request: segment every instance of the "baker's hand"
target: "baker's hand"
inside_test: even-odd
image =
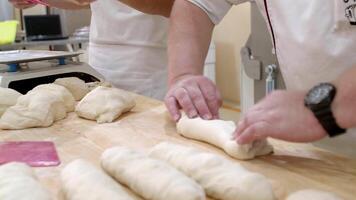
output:
[[[9,2],[13,4],[13,6],[19,9],[24,9],[32,7],[36,5],[35,3],[30,3],[26,0],[8,0]]]
[[[181,118],[180,108],[186,113],[188,117],[193,118],[199,116],[204,119],[214,119],[219,118],[219,109],[222,104],[221,96],[217,88],[213,82],[204,76],[188,75],[181,78],[172,85],[169,90],[165,98],[165,103],[168,110],[173,120],[177,121]]]
[[[245,144],[250,143],[256,140],[263,139],[269,137],[294,142],[311,142],[319,140],[326,136],[327,134],[312,112],[304,106],[304,97],[306,92],[275,91],[261,101],[250,109],[239,123],[235,135],[239,144]]]

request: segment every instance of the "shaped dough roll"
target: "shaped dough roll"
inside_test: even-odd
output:
[[[153,159],[145,155],[129,149],[120,147],[115,147],[104,152],[101,160],[103,169],[118,181],[126,185],[138,194],[146,199],[155,200],[205,200],[205,194],[202,188],[196,182],[166,163],[162,161]]]
[[[203,152],[193,148],[166,142],[163,142],[152,148],[149,155],[154,158],[164,160],[198,182],[205,190],[207,195],[216,199],[227,200],[234,200],[238,199],[247,200],[274,200],[275,198],[271,185],[267,179],[261,174],[250,172],[240,165],[225,159],[223,157],[210,153]]]
[[[317,190],[307,189],[309,190],[304,190],[298,191],[288,196],[289,197],[285,200],[343,200],[335,194],[323,191]]]
[[[82,160],[75,160],[67,165],[61,172],[62,187],[67,200],[96,200],[100,199],[107,200],[105,199],[126,200],[133,200],[120,184],[115,181],[108,175],[102,170],[97,168],[89,162]],[[95,190],[95,192],[92,191]]]
[[[121,89],[99,86],[86,95],[78,104],[76,108],[76,113],[81,117],[91,120],[95,120],[99,123],[109,123],[113,121],[119,117],[123,113],[131,110],[135,105],[134,99],[130,93]]]
[[[8,108],[16,104],[17,100],[22,94],[12,89],[6,88],[4,88],[0,87],[0,118],[2,115],[6,110]]]
[[[18,98],[16,105],[9,108],[6,111],[2,116],[0,120],[0,129],[22,129],[36,127],[47,127],[51,125],[56,121],[64,118],[67,116],[67,112],[73,111],[75,102],[74,98],[68,90],[64,87],[59,85],[53,84],[48,84],[44,85],[40,85],[35,88],[24,95]]]
[[[254,143],[245,145],[238,145],[236,141],[233,139],[233,135],[236,128],[235,123],[231,121],[215,120],[204,120],[200,118],[196,118],[192,119],[183,114],[181,118],[177,124],[177,129],[178,133],[187,138],[193,139],[206,142],[222,149],[229,155],[234,158],[243,160],[252,159],[256,156],[266,155],[273,151],[272,147],[268,144],[266,140],[255,141]]]
[[[0,166],[0,199],[3,200],[50,200],[52,199],[48,191],[37,181],[33,171],[30,167],[25,164],[19,163],[11,163]]]
[[[67,78],[60,78],[55,80],[54,84],[57,84],[63,86],[69,90],[72,94],[76,101],[80,101],[89,91],[89,88],[86,83],[82,80],[76,77],[69,77]]]

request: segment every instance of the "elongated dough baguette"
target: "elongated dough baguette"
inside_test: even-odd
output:
[[[37,180],[33,171],[30,167],[25,164],[21,163],[11,163],[0,166],[0,199],[3,200],[51,200],[52,198],[49,193]]]
[[[215,120],[204,120],[200,118],[196,118],[192,119],[188,118],[184,113],[181,118],[177,124],[177,129],[178,133],[187,138],[193,139],[206,142],[222,149],[229,155],[234,158],[243,160],[255,158],[253,157],[258,156],[269,154],[273,151],[272,147],[268,144],[266,140],[257,141],[251,144],[243,145],[238,145],[236,141],[233,139],[233,135],[236,128],[235,123],[231,121]]]
[[[62,187],[65,196],[67,200],[96,200],[100,199],[107,200],[105,199],[126,200],[133,200],[120,184],[115,181],[108,175],[105,172],[86,161],[82,160],[75,160],[67,165],[62,171],[61,174]]]
[[[101,161],[102,163],[102,167],[112,176],[118,181],[127,186],[146,199],[153,200],[205,200],[205,194],[202,188],[196,182],[163,161],[153,159],[141,153],[122,147],[116,147],[107,150],[103,153]]]
[[[291,195],[288,196],[286,200],[343,200],[335,194],[323,191],[311,189],[307,189],[305,190],[301,190],[291,194]]]
[[[194,148],[167,142],[163,142],[152,148],[149,154],[151,157],[163,160],[169,163],[195,180],[204,188],[207,195],[216,199],[227,200],[234,200],[238,199],[247,200],[274,200],[275,198],[271,185],[267,179],[261,174],[251,172],[240,165],[215,154],[203,152]]]

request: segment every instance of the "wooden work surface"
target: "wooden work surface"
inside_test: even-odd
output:
[[[0,130],[0,141],[53,141],[56,145],[62,164],[58,167],[50,168],[37,168],[36,172],[40,180],[57,198],[61,199],[59,174],[61,169],[71,161],[80,158],[86,159],[98,165],[101,153],[107,148],[118,145],[122,145],[144,151],[159,142],[167,140],[187,145],[193,145],[203,149],[223,155],[228,159],[232,159],[221,151],[209,145],[182,138],[176,133],[175,124],[169,120],[164,106],[161,102],[137,95],[137,105],[132,112],[126,114],[113,123],[100,125],[95,122],[78,118],[73,112],[65,119],[56,123],[50,128],[39,128],[15,131],[6,131]],[[264,174],[271,182],[278,199],[283,199],[289,194],[301,189],[319,189],[333,192],[348,200],[356,199],[356,160],[349,159],[326,152],[305,144],[294,144],[273,140],[271,140],[276,152],[272,155],[263,157],[250,161],[237,161],[250,170]]]

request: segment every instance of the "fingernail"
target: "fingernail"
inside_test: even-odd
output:
[[[189,114],[189,118],[193,118],[197,116],[197,112],[194,110],[195,111],[190,111]]]
[[[180,118],[181,117],[177,114],[178,115],[174,115],[173,119],[175,120],[173,121],[178,121]]]
[[[208,114],[207,114],[203,116],[203,119],[208,120],[212,119],[212,115]]]

